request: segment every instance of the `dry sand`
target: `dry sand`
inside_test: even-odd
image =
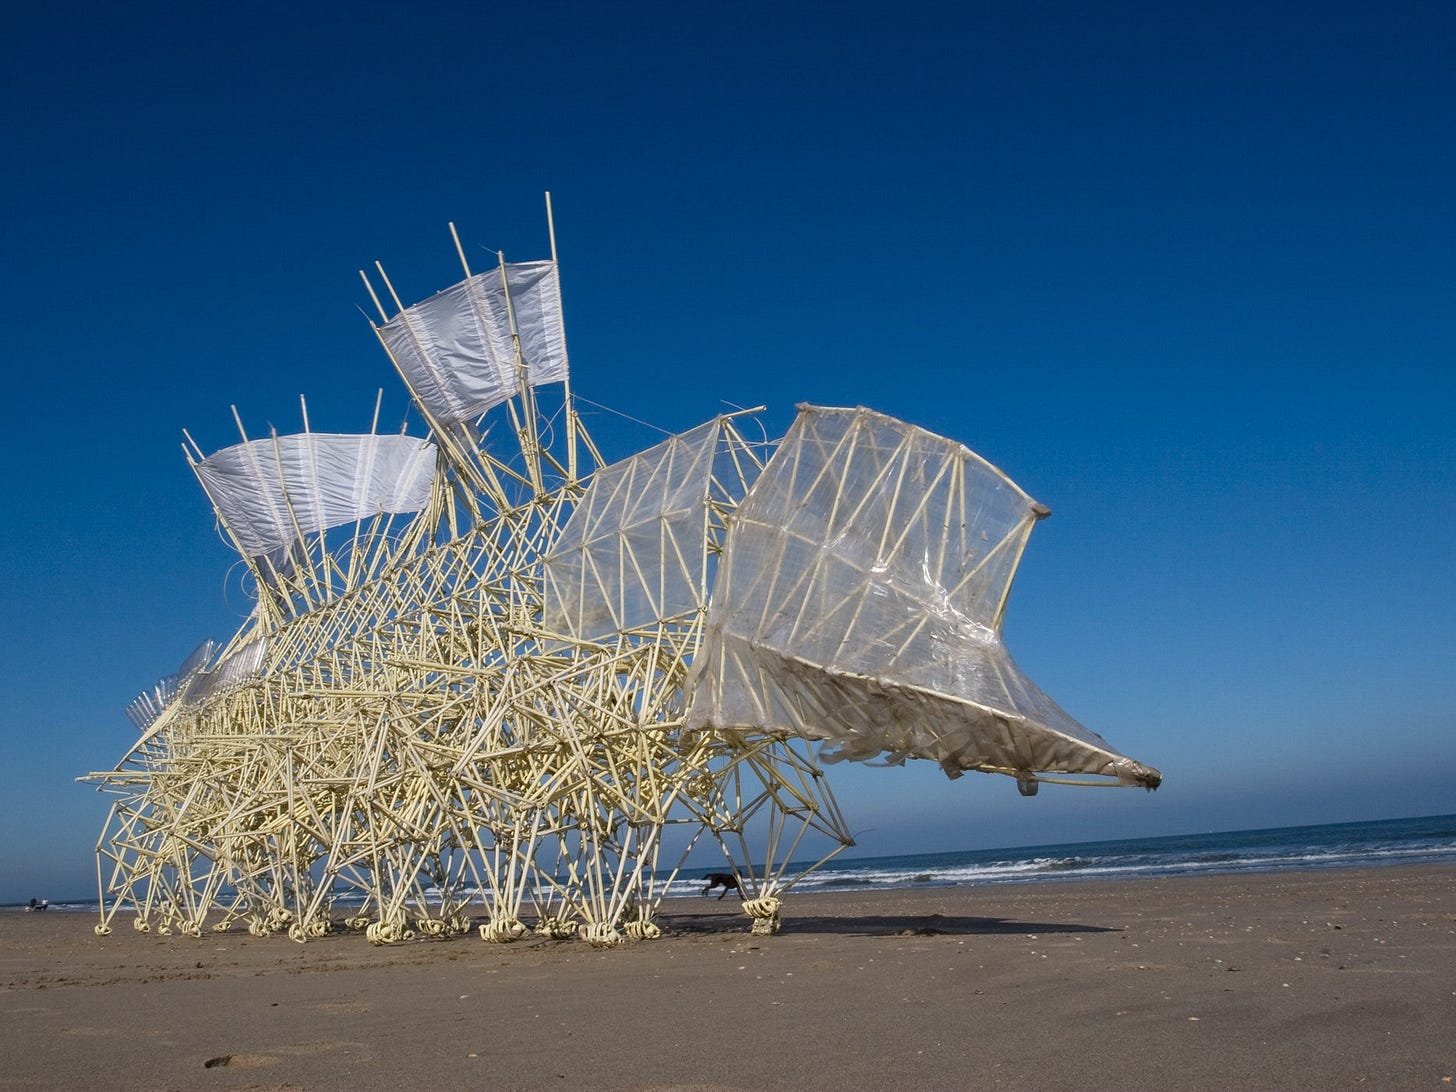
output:
[[[527,941],[499,948],[472,938],[372,947],[357,933],[309,941],[209,933],[199,940],[138,934],[125,926],[96,939],[89,914],[0,913],[0,1086],[178,1089],[843,1089],[856,1088],[1213,1089],[1452,1088],[1456,1081],[1456,868],[1430,867],[942,889],[788,897],[783,934],[765,940],[749,935],[732,899],[670,899],[663,938],[608,952],[574,942]]]

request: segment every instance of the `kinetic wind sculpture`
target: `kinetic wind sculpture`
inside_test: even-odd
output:
[[[382,320],[375,330],[429,427],[430,437],[316,434],[304,433],[244,441],[207,457],[188,437],[187,457],[257,589],[253,613],[225,647],[208,642],[127,710],[142,735],[115,769],[88,777],[116,797],[97,849],[103,935],[129,909],[137,929],[192,934],[245,922],[255,935],[284,932],[299,941],[331,931],[336,899],[373,942],[461,934],[483,915],[482,938],[502,942],[535,932],[607,945],[658,934],[653,917],[685,856],[703,838],[718,843],[743,890],[756,933],[777,931],[782,893],[853,841],[822,771],[832,760],[931,758],[953,778],[970,769],[1012,775],[1028,795],[1051,773],[1154,788],[1161,778],[1078,724],[1017,669],[999,638],[1009,587],[1032,527],[1046,512],[999,471],[961,445],[872,411],[806,407],[777,446],[749,442],[736,415],[724,415],[618,463],[604,465],[572,401],[553,233],[552,260],[471,271],[456,236],[465,280],[408,308],[375,263],[396,309],[391,318],[364,277]],[[677,826],[676,866],[661,867],[665,832]],[[488,424],[512,441],[486,444]]]

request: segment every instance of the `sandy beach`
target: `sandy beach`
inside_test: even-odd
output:
[[[1456,1084],[1456,868],[1423,867],[1059,884],[989,886],[788,897],[780,936],[751,937],[733,899],[669,899],[662,938],[604,952],[577,941],[531,940],[499,947],[471,938],[373,947],[355,933],[298,943],[236,932],[193,939],[138,934],[126,926],[97,939],[90,914],[0,913],[0,1086],[26,1088],[275,1089],[474,1087],[512,1089],[1180,1088],[1449,1088]]]

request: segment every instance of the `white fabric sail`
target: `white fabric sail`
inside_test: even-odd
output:
[[[301,534],[310,534],[384,513],[419,512],[428,502],[436,465],[436,446],[421,439],[402,435],[355,435],[307,433],[247,442],[221,450],[194,466],[200,481],[245,556],[259,556],[297,541]]]
[[[826,742],[825,758],[919,757],[934,760],[953,778],[972,768],[1010,773],[1069,772],[1109,775],[1130,783],[1155,785],[1161,775],[1111,750],[1103,739],[1074,720],[1018,670],[1000,640],[1001,621],[1012,579],[1033,525],[1046,512],[997,469],[961,445],[873,411],[803,407],[795,424],[735,515],[690,680],[689,727],[786,731]]]
[[[414,396],[437,423],[448,425],[471,419],[508,400],[519,391],[515,340],[518,335],[526,380],[533,385],[564,381],[569,373],[558,270],[554,260],[511,264],[475,275],[403,311],[376,329]]]

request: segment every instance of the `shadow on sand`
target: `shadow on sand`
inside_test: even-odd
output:
[[[783,921],[783,934],[827,934],[861,936],[1007,935],[1028,934],[1101,933],[1120,932],[1120,928],[1069,922],[1034,922],[992,917],[900,914],[880,915],[810,915],[787,915]],[[748,917],[740,912],[723,910],[663,913],[660,922],[672,932],[687,935],[743,933],[747,931]]]

